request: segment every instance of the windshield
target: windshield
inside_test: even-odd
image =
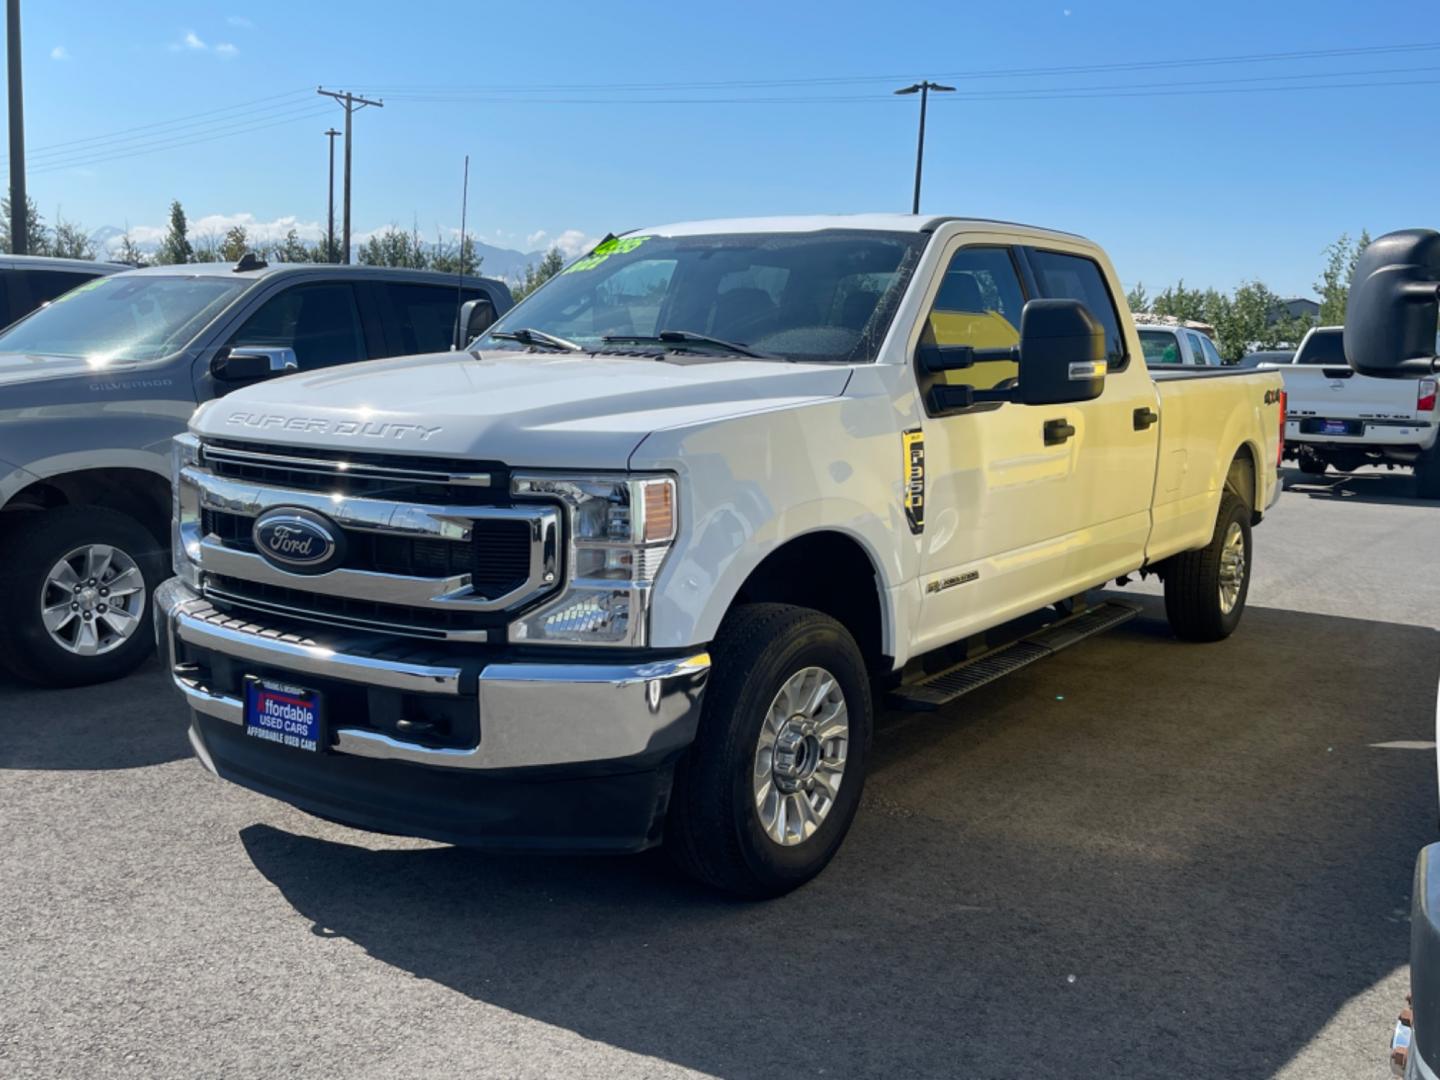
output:
[[[1347,366],[1348,362],[1345,357],[1343,349],[1343,332],[1339,330],[1332,331],[1315,331],[1306,338],[1294,359],[1295,364]]]
[[[1178,364],[1182,362],[1176,335],[1171,331],[1139,330],[1139,337],[1147,366],[1170,364]]]
[[[668,237],[639,235],[608,240],[564,270],[486,332],[477,343],[487,350],[558,346],[539,337],[545,335],[590,352],[623,351],[651,348],[743,358],[747,353],[790,360],[872,362],[928,235],[860,230],[826,230],[808,233],[739,234]]]
[[[207,276],[118,275],[93,280],[67,293],[0,333],[0,351],[62,357],[82,357],[98,367],[114,361],[145,361],[168,355],[183,347],[219,311],[251,283],[246,280]]]

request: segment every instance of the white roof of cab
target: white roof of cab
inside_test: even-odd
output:
[[[834,229],[848,229],[916,233],[932,231],[941,224],[956,222],[981,229],[998,225],[1040,237],[1047,235],[1074,235],[1015,223],[937,215],[918,215],[897,213],[847,214],[776,216],[689,221],[633,230],[623,235],[654,235],[670,237],[738,233],[795,233]]]

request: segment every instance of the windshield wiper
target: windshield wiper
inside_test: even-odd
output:
[[[557,349],[578,352],[583,350],[581,345],[538,329],[528,328],[518,328],[512,331],[491,331],[489,337],[512,340],[528,346],[546,346]]]
[[[601,339],[605,344],[644,344],[649,343],[672,344],[689,344],[706,345],[722,349],[733,354],[760,359],[768,358],[748,348],[742,344],[694,332],[682,330],[661,330],[655,335],[607,335]]]

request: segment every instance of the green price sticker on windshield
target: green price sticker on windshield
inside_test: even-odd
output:
[[[649,236],[635,236],[609,239],[601,243],[588,255],[578,260],[561,272],[565,274],[593,269],[608,259],[611,255],[627,253],[636,249],[649,239]]]
[[[81,293],[90,291],[99,287],[105,278],[98,277],[90,281],[75,288],[53,300],[52,303],[58,303],[76,295]]]

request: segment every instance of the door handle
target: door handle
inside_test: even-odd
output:
[[[1140,431],[1146,430],[1159,420],[1159,416],[1155,411],[1147,407],[1135,408],[1133,415],[1133,425],[1135,430]]]
[[[1057,419],[1044,422],[1043,431],[1045,445],[1049,446],[1063,443],[1076,434],[1076,428],[1064,419]]]

